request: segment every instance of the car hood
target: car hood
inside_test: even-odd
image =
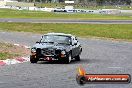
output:
[[[44,48],[48,48],[61,49],[70,49],[70,45],[60,44],[56,44],[44,43],[38,43],[33,46],[35,48],[39,48],[43,49]]]

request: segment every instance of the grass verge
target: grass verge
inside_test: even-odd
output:
[[[85,5],[81,5],[77,4],[79,5],[74,5],[73,4],[74,8],[79,9],[95,9],[93,10],[102,9],[115,9],[128,10],[132,10],[131,6],[119,6],[115,5],[109,6],[93,6]],[[64,8],[65,6],[65,4],[63,3],[37,3],[39,4],[34,4],[38,7],[46,7],[50,8],[59,7]]]
[[[11,44],[7,43],[1,43],[0,41],[0,60],[11,59],[13,59],[17,57],[29,54],[29,51],[25,49],[24,49],[21,47],[15,46]]]
[[[93,14],[82,14],[78,13],[72,14],[56,13],[47,12],[37,11],[28,11],[24,10],[20,11],[18,10],[4,9],[0,9],[0,18],[38,18],[43,19],[41,18],[46,19],[79,19],[94,20],[132,20],[132,17],[127,15],[126,16],[122,15],[118,16],[119,15],[109,15]]]
[[[58,32],[69,33],[77,36],[86,37],[88,36],[101,37],[107,38],[120,39],[132,40],[132,25],[130,24],[50,24],[34,23],[27,23],[29,24],[25,23],[0,23],[0,30],[9,31],[27,32],[40,33],[42,34],[50,32]]]
[[[20,56],[16,54],[11,54],[7,52],[0,52],[0,60],[3,60],[11,58],[16,56]]]

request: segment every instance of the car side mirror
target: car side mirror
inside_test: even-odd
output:
[[[36,43],[40,43],[40,41],[36,41]]]
[[[74,43],[74,45],[77,45],[77,43]]]

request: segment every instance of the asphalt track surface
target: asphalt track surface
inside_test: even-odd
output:
[[[82,20],[70,19],[72,20],[64,19],[32,19],[26,18],[28,19],[24,18],[25,19],[21,18],[0,18],[0,22],[19,22],[34,23],[71,23],[86,24],[132,24],[132,20]]]
[[[61,64],[57,62],[40,62],[36,64],[30,64],[30,62],[19,64],[3,66],[0,67],[0,88],[132,88],[132,83],[128,84],[87,84],[83,86],[78,85],[76,82],[76,78],[77,68],[81,65],[82,65],[88,74],[111,74],[109,73],[116,74],[131,74],[132,76],[132,43],[130,42],[121,42],[108,40],[92,39],[84,39],[80,38],[79,40],[82,45],[83,49],[83,51],[81,57],[81,61],[73,61],[69,64]],[[18,43],[23,45],[32,46],[36,41],[40,39],[41,35],[37,34],[26,33],[12,32],[2,32],[1,30],[0,35],[0,42]]]

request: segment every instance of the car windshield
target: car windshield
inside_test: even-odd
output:
[[[41,42],[48,43],[53,43],[66,44],[71,44],[71,37],[67,36],[57,35],[44,35],[42,39],[41,38]]]

